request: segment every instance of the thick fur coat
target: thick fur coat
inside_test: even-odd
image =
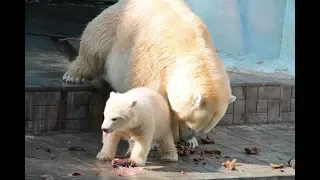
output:
[[[101,76],[118,92],[123,92],[136,87],[147,87],[155,90],[167,98],[172,110],[172,127],[176,140],[183,140],[197,146],[194,134],[201,131],[207,133],[219,122],[226,112],[228,105],[236,99],[232,94],[228,76],[224,66],[218,57],[207,28],[200,18],[193,13],[183,0],[122,0],[105,10],[90,22],[85,29],[81,38],[79,54],[63,77],[63,81],[79,83]]]

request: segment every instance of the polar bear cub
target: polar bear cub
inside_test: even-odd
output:
[[[174,143],[174,139],[171,127],[171,120],[169,106],[164,97],[155,91],[148,88],[141,87],[132,89],[124,93],[119,93],[111,92],[108,100],[107,100],[104,112],[104,120],[101,127],[103,134],[103,146],[100,152],[98,153],[97,158],[101,160],[111,160],[115,158],[117,145],[121,138],[129,140],[129,148],[126,155],[130,155],[130,161],[136,165],[141,166],[145,165],[147,157],[153,143],[157,143],[159,146],[158,148],[161,154],[161,159],[169,161],[177,161],[178,157],[177,150]]]

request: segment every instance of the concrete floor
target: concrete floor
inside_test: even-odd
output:
[[[113,169],[109,163],[100,161],[95,158],[101,147],[101,133],[95,133],[59,134],[60,133],[47,134],[39,136],[25,135],[26,150],[25,155],[25,179],[35,180],[40,179],[70,179],[67,173],[78,172],[83,174],[72,179],[88,179],[92,180],[99,179],[241,179],[294,179],[295,174],[295,170],[288,166],[288,162],[291,158],[295,159],[295,124],[291,124],[223,126],[217,127],[207,135],[215,140],[215,144],[200,144],[200,148],[214,148],[221,151],[221,155],[206,156],[204,161],[207,164],[196,164],[193,159],[199,155],[180,156],[178,162],[174,163],[162,162],[156,152],[150,152],[145,169],[134,175],[123,177],[117,176],[117,169]],[[221,163],[228,160],[237,159],[236,166],[236,170],[232,171],[228,169],[222,168]],[[261,152],[256,155],[246,155],[244,148],[257,147]],[[127,147],[127,143],[123,142],[118,146],[118,151],[117,155],[123,155]],[[271,163],[277,163],[284,164],[284,168],[280,169],[273,169],[268,165]],[[68,151],[67,149],[72,146],[84,147],[85,151]],[[186,172],[181,175],[181,171]]]

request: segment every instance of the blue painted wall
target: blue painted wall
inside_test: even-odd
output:
[[[283,78],[293,78],[295,69],[295,0],[185,0],[194,13],[198,15],[204,22],[207,26],[210,32],[212,39],[220,57],[226,66],[227,70],[234,72],[262,75],[268,75]]]

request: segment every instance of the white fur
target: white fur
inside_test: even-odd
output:
[[[174,143],[174,139],[170,125],[170,112],[168,103],[160,94],[153,90],[146,88],[136,88],[124,93],[117,93],[111,92],[104,111],[104,121],[100,128],[107,129],[110,133],[106,136],[103,137],[103,146],[100,152],[97,156],[98,159],[103,160],[111,160],[115,158],[116,148],[119,141],[122,138],[128,139],[129,144],[129,148],[126,155],[130,155],[130,160],[137,165],[143,166],[145,163],[152,144],[152,142],[159,144],[159,150],[162,155],[161,159],[171,161],[178,161],[178,155]]]
[[[200,18],[195,15],[183,0],[122,0],[102,12],[87,25],[82,35],[81,40],[79,54],[63,77],[63,81],[79,83],[101,76],[118,92],[124,92],[132,88],[141,87],[147,87],[156,91],[165,97],[170,104],[172,115],[171,127],[176,141],[180,140],[179,135],[179,126],[186,126],[193,130],[189,132],[208,132],[222,119],[230,103],[236,99],[231,93],[230,82],[224,66],[217,55],[208,30]]]
[[[130,59],[129,51],[127,50],[122,51],[117,45],[114,45],[114,46],[107,59],[106,58],[105,68],[106,70],[104,74],[103,73],[103,78],[112,85],[112,87],[116,89],[118,92],[122,92],[122,93],[130,89],[130,79],[129,79],[131,72],[131,67],[132,67]]]

